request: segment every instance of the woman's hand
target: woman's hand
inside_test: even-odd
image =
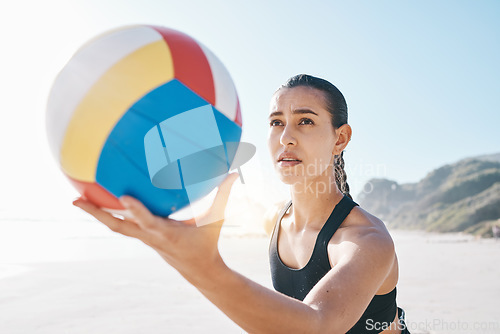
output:
[[[129,210],[132,215],[132,219],[119,219],[82,198],[76,200],[72,203],[93,216],[112,230],[123,235],[139,239],[159,253],[163,259],[175,268],[187,279],[194,284],[212,273],[216,272],[217,267],[224,266],[217,247],[223,220],[216,220],[223,217],[232,185],[238,177],[238,173],[232,173],[222,182],[210,209],[201,216],[184,221],[179,221],[154,215],[139,201],[129,196],[121,196],[120,201],[125,208]]]

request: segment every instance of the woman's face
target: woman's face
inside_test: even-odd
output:
[[[282,181],[287,184],[311,181],[320,177],[333,175],[333,162],[335,145],[337,138],[336,132],[332,125],[332,117],[325,107],[325,98],[322,91],[312,88],[299,86],[292,88],[282,88],[277,91],[272,98],[270,106],[268,145],[273,163]]]

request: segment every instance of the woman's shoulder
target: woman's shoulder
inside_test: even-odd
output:
[[[340,247],[349,249],[353,251],[363,251],[372,252],[373,256],[392,257],[395,253],[393,240],[383,221],[357,205],[347,217],[337,231],[331,241],[336,248]],[[340,254],[345,254],[345,252],[340,252]]]
[[[337,244],[332,247],[329,246],[329,254],[332,266],[336,263],[350,261],[365,266],[366,270],[380,271],[385,277],[376,294],[384,294],[393,290],[397,283],[399,275],[398,260],[396,255],[394,242],[386,226],[382,220],[358,206],[353,209],[339,229],[338,234]]]
[[[365,210],[359,206],[355,206],[340,227],[343,228],[347,231],[356,232],[360,234],[360,236],[366,235],[370,235],[374,234],[375,236],[386,237],[390,238],[392,240],[385,224],[381,219],[373,215]]]
[[[393,240],[383,221],[377,217],[369,213],[360,207],[356,206],[347,217],[331,239],[328,245],[328,253],[330,264],[332,268],[337,267],[339,271],[347,272],[353,275],[360,275],[368,279],[378,282],[378,288],[375,294],[382,295],[392,291],[397,284],[399,276],[398,263]]]

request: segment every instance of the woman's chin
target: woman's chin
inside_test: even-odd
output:
[[[300,183],[304,183],[304,184],[308,181],[308,177],[304,175],[295,174],[285,173],[278,171],[278,174],[280,179],[283,183],[288,185],[292,185]]]
[[[335,183],[334,177],[330,177],[323,175],[315,175],[317,174],[310,175],[303,173],[295,173],[285,172],[282,170],[278,169],[277,172],[280,179],[284,184],[291,185],[308,185],[318,183],[323,183],[328,184],[332,182]]]
[[[280,175],[280,178],[281,182],[282,182],[287,185],[292,185],[296,183],[296,181],[295,181],[289,176],[283,177],[285,176]]]

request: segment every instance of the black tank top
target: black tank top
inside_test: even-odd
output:
[[[336,231],[353,208],[358,205],[345,195],[340,202],[336,205],[328,219],[318,234],[314,248],[311,257],[308,262],[303,268],[295,269],[286,266],[281,260],[278,253],[278,244],[277,244],[281,221],[284,215],[292,205],[291,201],[284,207],[278,216],[270,243],[269,253],[270,257],[270,263],[273,285],[276,290],[286,295],[302,301],[314,286],[331,268],[327,250],[328,243]],[[394,320],[397,311],[396,298],[396,287],[390,292],[383,295],[375,295],[359,320],[347,333],[379,333],[373,327],[382,328],[378,326],[372,326],[376,321],[378,324],[387,323],[387,327]]]

